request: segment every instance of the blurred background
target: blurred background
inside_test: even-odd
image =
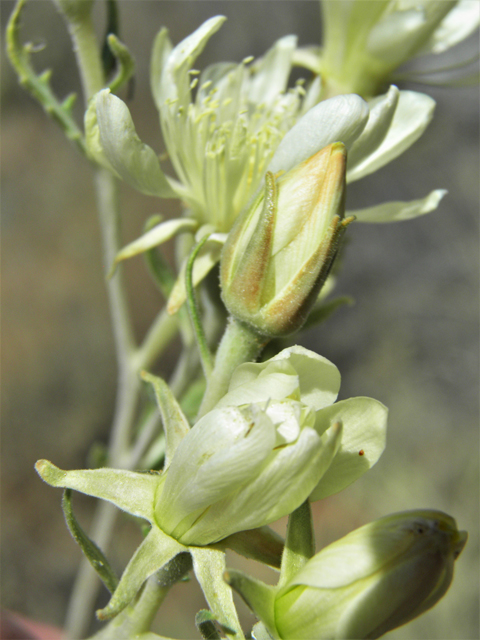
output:
[[[343,374],[341,398],[362,395],[378,398],[390,408],[387,450],[376,467],[348,489],[314,506],[318,549],[368,521],[392,512],[415,508],[436,508],[450,513],[471,537],[456,566],[456,576],[448,595],[432,611],[388,636],[393,639],[478,639],[479,566],[478,275],[479,153],[479,88],[425,88],[409,85],[432,95],[437,101],[436,116],[424,135],[407,153],[377,173],[349,187],[347,207],[357,208],[385,200],[408,200],[422,197],[435,187],[449,190],[438,211],[412,221],[389,225],[351,225],[336,292],[355,297],[356,305],[342,308],[318,329],[304,334],[297,341],[331,359]],[[91,168],[39,106],[21,89],[4,55],[2,59],[2,295],[3,299],[2,550],[2,605],[35,619],[61,626],[81,554],[65,528],[60,506],[61,494],[41,482],[32,467],[37,459],[46,457],[62,468],[84,468],[92,443],[107,441],[115,393],[116,369],[101,262],[100,238],[93,196]],[[185,1],[120,1],[121,37],[136,58],[135,94],[129,105],[140,137],[160,152],[162,145],[158,119],[149,91],[148,72],[151,43],[160,26],[167,25],[174,44],[211,16],[222,12],[229,20],[211,40],[196,68],[220,60],[239,61],[249,55],[260,56],[279,37],[296,32],[300,45],[319,43],[321,28],[317,1]],[[71,45],[62,20],[51,1],[28,2],[24,15],[22,39],[48,45],[33,58],[37,69],[53,68],[52,85],[61,97],[80,88]],[[173,588],[158,618],[157,633],[178,638],[197,638],[193,617],[206,604],[194,580]],[[137,337],[145,334],[162,301],[146,275],[141,258],[126,265]],[[168,217],[178,214],[177,204],[141,195],[121,185],[124,241],[138,237],[147,218],[158,211]],[[110,556],[120,573],[141,538],[136,525],[122,517]],[[479,50],[477,35],[441,59],[446,65]],[[74,499],[78,519],[88,528],[95,502],[79,495]],[[274,574],[231,555],[229,563],[272,581]],[[174,344],[156,371],[166,377],[174,365]],[[14,3],[2,0],[0,7],[3,32]],[[104,2],[95,3],[99,36],[104,30]],[[254,618],[239,604],[246,630]],[[80,123],[83,110],[79,101],[76,112]],[[275,527],[283,534],[285,521]]]

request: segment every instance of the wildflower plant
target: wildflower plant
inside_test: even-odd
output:
[[[237,590],[259,620],[250,633],[257,640],[377,638],[428,610],[447,592],[467,536],[448,514],[427,509],[388,515],[358,528],[315,554],[311,504],[336,494],[360,478],[378,461],[386,445],[387,407],[369,396],[338,399],[341,371],[326,358],[296,343],[303,328],[319,323],[345,300],[324,300],[333,289],[343,238],[357,222],[395,223],[435,211],[446,191],[438,188],[414,201],[389,201],[346,210],[348,184],[371,175],[402,154],[420,138],[433,117],[435,102],[427,94],[400,89],[391,83],[396,68],[418,53],[441,51],[464,39],[476,26],[472,2],[322,1],[325,33],[324,48],[299,49],[295,35],[282,36],[257,60],[249,57],[238,63],[219,61],[199,71],[196,60],[226,20],[214,15],[175,45],[163,26],[153,42],[150,82],[170,166],[167,170],[158,153],[139,138],[127,104],[126,88],[134,72],[133,57],[114,31],[105,40],[116,70],[110,75],[102,64],[92,22],[93,0],[55,0],[73,38],[83,84],[85,107],[83,131],[73,118],[72,99],[60,102],[51,89],[48,74],[37,75],[31,63],[31,46],[22,44],[20,24],[26,1],[18,0],[7,29],[8,55],[22,83],[55,119],[94,167],[119,371],[117,411],[106,461],[96,468],[63,471],[44,458],[35,463],[38,474],[48,485],[64,489],[63,507],[68,528],[111,594],[108,604],[96,613],[105,624],[95,638],[161,638],[150,630],[153,618],[171,588],[192,570],[209,606],[195,617],[201,638],[245,638],[232,595]],[[143,253],[151,274],[167,301],[141,344],[135,343],[121,264],[124,260]],[[178,199],[182,211],[176,219],[147,221],[143,235],[125,244],[118,235],[118,180],[153,198]],[[118,578],[105,552],[116,531],[105,501],[136,518],[141,525],[143,540]],[[96,588],[84,568],[78,579],[67,622],[68,637],[84,637]],[[71,490],[100,498],[101,541],[84,532],[73,513]],[[226,568],[227,548],[280,571],[276,586],[268,585],[243,572]],[[177,332],[183,347],[169,383],[151,372]],[[173,271],[160,249],[174,238],[177,267]],[[284,516],[290,517],[285,541],[270,526]],[[306,77],[291,85],[292,67],[303,66]],[[473,16],[467,29],[459,15]]]

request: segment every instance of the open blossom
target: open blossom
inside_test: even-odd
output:
[[[333,363],[299,346],[284,350],[265,363],[240,365],[234,372],[227,395],[190,429],[176,401],[168,393],[168,415],[176,418],[165,424],[167,440],[167,457],[164,473],[146,474],[114,469],[62,471],[47,461],[38,461],[36,468],[42,478],[53,486],[69,488],[110,501],[127,512],[147,520],[152,529],[131,560],[114,595],[113,608],[133,597],[144,581],[173,557],[191,545],[200,546],[212,544],[240,531],[262,527],[291,512],[308,498],[316,500],[341,490],[368,470],[379,458],[384,448],[387,410],[379,401],[359,397],[335,403],[340,385],[340,375]]]
[[[401,154],[419,138],[432,118],[435,102],[426,95],[409,91],[399,91],[395,86],[370,106],[357,95],[344,95],[318,103],[319,87],[314,83],[306,92],[300,83],[288,90],[288,84],[296,43],[295,36],[281,38],[258,62],[251,64],[247,60],[240,64],[219,63],[206,68],[200,75],[192,66],[214,32],[219,29],[225,18],[218,16],[208,20],[173,49],[165,29],[160,32],[155,42],[152,59],[152,91],[160,116],[160,122],[166,147],[178,179],[165,174],[154,150],[139,139],[126,103],[106,90],[99,92],[91,102],[85,118],[88,145],[91,156],[141,192],[160,197],[179,197],[188,207],[185,217],[162,222],[119,252],[116,262],[147,250],[180,233],[194,233],[206,226],[213,235],[204,249],[210,254],[193,277],[197,283],[218,260],[222,245],[236,218],[264,183],[266,172],[285,172],[335,141],[344,143],[348,152],[347,182],[357,180],[377,170]],[[444,192],[435,190],[424,199],[408,203],[396,202],[354,212],[358,220],[386,222],[414,217],[435,209]]]
[[[323,87],[322,97],[341,93],[354,92],[368,98],[382,93],[391,82],[395,82],[395,71],[404,63],[417,56],[442,53],[462,41],[477,29],[480,21],[480,6],[477,0],[343,0],[339,2],[320,0],[324,36],[322,47],[307,47],[297,52],[295,61],[321,75]]]
[[[467,537],[466,531],[458,531],[454,519],[442,512],[418,510],[390,515],[363,526],[323,549],[305,563],[293,577],[277,588],[268,587],[236,571],[228,571],[228,583],[239,592],[268,629],[275,640],[315,640],[375,639],[415,618],[435,605],[446,592],[452,580],[454,563],[465,545]]]

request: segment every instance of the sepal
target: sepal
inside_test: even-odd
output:
[[[280,638],[276,629],[275,620],[275,599],[277,588],[266,584],[238,570],[229,569],[224,575],[224,579],[230,587],[240,594],[243,599],[249,607],[262,622],[275,640]]]

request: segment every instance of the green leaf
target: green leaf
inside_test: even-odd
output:
[[[56,487],[73,489],[92,496],[109,501],[128,513],[145,519],[150,522],[154,521],[154,503],[155,495],[161,476],[139,473],[125,470],[106,468],[87,470],[81,470],[63,471],[47,460],[41,460],[36,463],[35,467],[41,478],[50,485]]]
[[[230,569],[224,574],[224,578],[229,585],[238,592],[249,607],[255,614],[265,625],[274,638],[280,637],[276,631],[274,605],[277,588],[266,584],[240,571]]]
[[[219,549],[212,547],[189,547],[192,556],[195,575],[201,587],[215,618],[225,630],[227,637],[237,640],[244,640],[244,637],[233,600],[232,591],[224,581],[223,576],[226,568],[225,561],[225,554]]]
[[[186,418],[183,413],[181,408],[170,389],[168,385],[163,379],[146,372],[141,372],[142,379],[151,384],[154,390],[157,402],[162,418],[166,439],[166,455],[165,470],[168,468],[175,452],[182,439],[189,433],[190,427]]]
[[[283,538],[267,526],[236,533],[222,540],[220,544],[247,558],[256,560],[279,570],[284,546],[284,542]]]
[[[315,542],[313,526],[312,514],[309,500],[306,500],[302,505],[290,514],[288,523],[287,534],[282,560],[281,570],[281,574],[278,586],[280,588],[287,584],[315,553]]]
[[[18,0],[9,20],[6,31],[6,47],[8,57],[18,76],[20,84],[40,103],[47,114],[57,121],[64,131],[66,135],[77,147],[82,153],[86,154],[86,147],[83,135],[73,117],[72,112],[74,99],[71,95],[61,103],[50,89],[49,83],[51,72],[47,71],[37,75],[30,62],[30,57],[33,47],[28,44],[23,46],[20,41],[20,21],[22,12],[27,0]],[[90,3],[85,2],[85,6]]]
[[[135,596],[144,582],[171,560],[179,553],[187,551],[185,547],[172,538],[161,531],[155,524],[149,533],[137,550],[127,566],[115,591],[107,606],[101,610],[97,611],[97,617],[102,620],[112,618],[122,611],[131,601]]]
[[[124,86],[133,76],[135,72],[135,62],[127,47],[121,42],[117,36],[112,33],[110,33],[107,38],[108,46],[117,61],[118,67],[117,71],[113,80],[109,83],[109,87],[112,92],[116,92]]]
[[[73,538],[79,545],[92,566],[95,570],[109,591],[113,594],[118,584],[118,578],[101,550],[87,535],[83,530],[75,518],[72,507],[71,493],[71,489],[65,489],[62,500],[62,506],[67,526]]]

